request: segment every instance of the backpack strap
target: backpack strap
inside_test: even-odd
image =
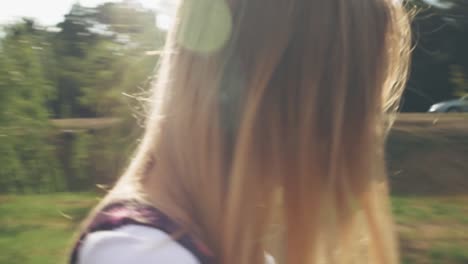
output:
[[[173,221],[166,215],[157,209],[149,205],[143,204],[136,201],[126,200],[128,201],[119,201],[111,203],[103,208],[95,217],[82,234],[76,243],[71,255],[70,264],[78,264],[78,253],[87,235],[94,232],[101,231],[107,231],[116,229],[128,225],[141,225],[157,229],[162,231],[173,237],[178,243],[188,250],[198,259],[201,264],[214,264],[214,256],[207,246],[198,239],[191,235],[183,231],[182,227]]]

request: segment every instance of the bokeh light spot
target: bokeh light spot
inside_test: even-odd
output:
[[[232,19],[229,7],[224,0],[187,0],[182,4],[180,28],[177,36],[177,40],[180,45],[189,50],[205,54],[214,52],[222,48],[230,36],[232,28]]]

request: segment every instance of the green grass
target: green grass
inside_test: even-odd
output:
[[[454,223],[467,224],[468,212],[468,197],[394,197],[392,200],[393,208],[393,212],[397,217],[398,224],[412,224],[420,222],[443,223],[451,222]]]
[[[468,197],[464,196],[452,196],[450,197],[395,197],[392,199],[393,211],[398,227],[402,250],[403,263],[408,264],[413,263],[417,264],[421,263],[444,264],[468,264]]]
[[[67,253],[70,247],[70,242],[79,223],[87,213],[91,206],[96,203],[96,195],[90,194],[70,194],[41,195],[15,196],[0,196],[0,263],[11,264],[43,264],[66,263]]]
[[[0,196],[0,263],[17,264],[51,264],[66,263],[67,254],[74,234],[80,221],[84,218],[88,211],[97,201],[97,194],[75,194],[66,193],[50,195]],[[401,241],[403,264],[468,264],[468,197],[454,197],[392,197],[392,203]]]

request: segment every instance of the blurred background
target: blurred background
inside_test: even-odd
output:
[[[67,249],[77,225],[126,166],[141,134],[145,113],[144,101],[151,83],[167,31],[171,26],[175,10],[175,0],[132,0],[116,1],[94,0],[17,0],[0,2],[0,263],[25,264],[65,263]],[[468,2],[464,0],[406,0],[407,9],[416,14],[413,21],[413,60],[410,78],[403,99],[399,117],[388,141],[387,151],[393,208],[398,226],[403,263],[468,263],[468,154],[468,113],[468,79]]]

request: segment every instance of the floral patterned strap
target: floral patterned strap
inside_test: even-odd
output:
[[[78,264],[78,253],[83,242],[88,234],[93,232],[113,230],[126,225],[141,225],[158,229],[173,237],[177,235],[174,239],[181,245],[194,254],[201,264],[214,264],[214,256],[204,243],[187,233],[182,233],[179,237],[178,235],[182,230],[181,226],[174,222],[166,215],[157,209],[151,206],[142,204],[135,201],[118,201],[108,205],[99,212],[76,243],[70,259],[70,264]]]

